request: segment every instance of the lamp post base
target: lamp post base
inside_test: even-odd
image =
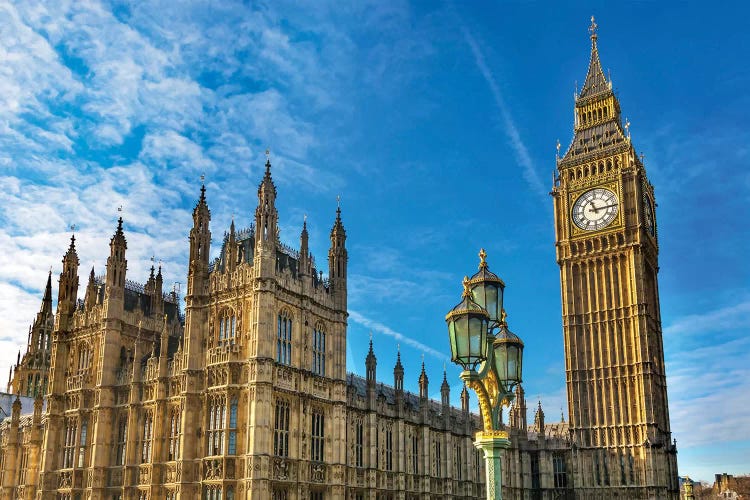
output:
[[[473,446],[483,451],[485,460],[487,500],[502,500],[502,459],[504,450],[510,447],[510,443],[507,432],[501,431],[491,431],[489,432],[480,432],[476,434],[476,440]]]

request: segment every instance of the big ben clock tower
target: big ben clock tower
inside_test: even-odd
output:
[[[591,33],[591,57],[585,82],[575,101],[574,138],[564,155],[558,159],[555,185],[552,192],[554,203],[557,260],[560,266],[566,377],[576,498],[678,498],[676,451],[670,432],[658,288],[658,239],[653,188],[631,142],[627,123],[623,124],[618,100],[602,70],[597,45],[597,27],[592,16]]]

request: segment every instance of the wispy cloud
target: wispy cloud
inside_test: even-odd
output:
[[[469,30],[463,24],[459,23],[464,38],[471,50],[476,65],[490,89],[496,105],[501,115],[508,140],[516,155],[516,159],[523,169],[523,176],[530,188],[540,196],[546,196],[546,191],[536,171],[533,161],[517,127],[515,121],[505,100],[499,84],[493,72],[489,67],[481,47]]]
[[[439,351],[428,346],[409,336],[396,331],[384,324],[366,317],[360,313],[350,309],[349,316],[351,320],[365,327],[374,331],[388,336],[398,341],[410,346],[431,356],[441,361],[449,361],[450,358],[443,352]]]
[[[674,321],[664,329],[664,335],[678,335],[682,334],[697,335],[702,335],[709,332],[724,331],[732,329],[745,328],[750,328],[750,300],[705,313],[685,316]]]
[[[739,436],[750,436],[750,399],[742,396],[750,391],[750,367],[747,354],[750,350],[750,337],[748,337],[750,301],[744,301],[734,305],[676,319],[664,329],[670,410],[670,417],[673,433],[678,440],[678,446],[684,449],[696,449],[711,444],[736,442]]]

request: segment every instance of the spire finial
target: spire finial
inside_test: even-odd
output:
[[[337,202],[337,207],[340,211],[340,206],[341,196],[339,195],[338,194],[336,198]]]
[[[597,38],[597,32],[598,26],[595,21],[595,18],[592,14],[591,19],[591,24],[589,28],[589,33],[590,31],[592,41],[595,41]]]
[[[487,254],[483,247],[482,249],[481,247],[479,254],[478,255],[480,258],[479,270],[487,268],[487,264],[486,260]]]
[[[503,325],[507,326],[507,313],[504,308],[501,311],[500,324]]]
[[[556,148],[557,154],[556,152],[556,157],[559,161],[560,154],[561,144],[559,139],[557,139],[556,144]]]
[[[469,297],[471,297],[471,292],[470,287],[469,280],[468,276],[464,276],[462,283],[464,289],[462,294],[462,298]]]

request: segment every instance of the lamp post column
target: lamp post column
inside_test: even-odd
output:
[[[486,474],[486,484],[487,500],[502,500],[502,459],[504,454],[504,450],[510,447],[510,443],[507,433],[503,431],[491,431],[489,432],[478,432],[477,439],[474,443],[475,447],[484,453]]]

